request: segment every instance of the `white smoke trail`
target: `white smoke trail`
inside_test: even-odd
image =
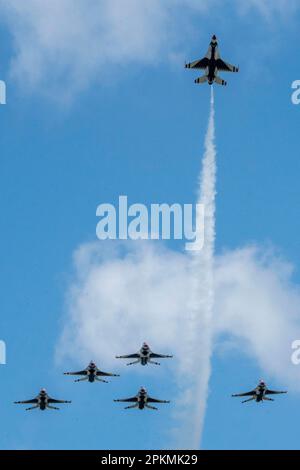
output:
[[[205,142],[205,151],[202,172],[200,180],[199,200],[198,203],[203,205],[205,210],[204,225],[204,245],[202,250],[198,252],[194,252],[192,262],[195,279],[195,301],[192,321],[195,337],[195,350],[201,354],[200,365],[201,363],[200,376],[197,384],[197,392],[195,397],[198,404],[197,412],[195,415],[195,427],[194,431],[195,441],[195,445],[199,447],[204,420],[210,374],[210,369],[212,330],[212,321],[214,289],[213,284],[215,229],[215,206],[216,184],[216,151],[214,142],[215,136],[214,109],[214,94],[213,87],[211,87],[211,92],[210,113],[208,127]]]
[[[193,252],[191,260],[191,266],[192,288],[189,308],[188,335],[190,342],[188,348],[188,356],[184,367],[190,372],[191,378],[188,385],[182,392],[185,396],[182,412],[186,415],[190,432],[186,439],[186,448],[198,449],[200,443],[204,420],[210,374],[210,367],[212,332],[212,317],[214,294],[213,282],[215,229],[216,159],[216,153],[214,141],[215,137],[214,110],[214,100],[213,87],[211,90],[210,115],[205,141],[205,149],[201,174],[199,181],[198,205],[204,206],[204,245],[202,250]],[[196,218],[200,221],[200,212]],[[203,227],[197,227],[197,230],[203,230]],[[191,405],[195,407],[191,414]],[[199,233],[197,239],[201,238]],[[183,444],[181,435],[181,446]]]

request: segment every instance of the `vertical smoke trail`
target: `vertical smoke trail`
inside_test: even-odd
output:
[[[210,374],[212,316],[214,295],[213,280],[213,269],[215,234],[216,154],[214,141],[215,137],[214,112],[214,99],[213,88],[211,87],[210,113],[205,142],[205,149],[201,174],[199,180],[199,187],[197,204],[204,206],[204,245],[202,250],[192,252],[190,265],[192,282],[191,297],[189,307],[189,317],[187,326],[188,330],[187,335],[189,342],[187,349],[187,358],[182,367],[181,374],[185,372],[186,377],[185,384],[182,388],[181,410],[184,427],[187,431],[184,439],[181,435],[180,444],[187,448],[195,449],[199,448],[204,421]],[[201,209],[197,208],[197,220],[201,220],[200,215]],[[203,230],[203,227],[197,227],[197,230]],[[196,239],[201,239],[200,232]]]
[[[214,94],[213,87],[211,87],[210,113],[207,131],[205,141],[205,150],[202,171],[200,179],[199,197],[198,204],[203,204],[205,213],[204,218],[204,245],[202,251],[194,252],[192,263],[195,280],[195,301],[192,322],[194,330],[194,345],[199,357],[201,367],[199,373],[200,377],[196,386],[198,406],[195,415],[195,426],[194,431],[195,445],[199,447],[205,415],[209,381],[211,369],[210,365],[212,345],[212,321],[214,296],[213,275],[214,252],[215,238],[215,206],[216,184],[216,155],[215,142],[214,103]]]

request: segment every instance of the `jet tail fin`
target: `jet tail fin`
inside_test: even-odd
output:
[[[215,77],[215,82],[220,85],[226,86],[227,84],[227,82],[218,76]]]
[[[205,83],[208,79],[209,78],[205,75],[203,75],[203,76],[196,79],[195,82],[196,84],[200,84]]]

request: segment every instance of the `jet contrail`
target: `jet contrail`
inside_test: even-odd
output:
[[[216,155],[215,142],[214,103],[214,91],[212,86],[211,89],[210,113],[207,131],[205,139],[205,149],[202,170],[199,183],[199,193],[198,204],[202,204],[204,208],[204,245],[202,250],[193,253],[192,266],[194,276],[194,292],[195,298],[192,313],[191,325],[193,329],[194,337],[194,347],[197,352],[197,358],[199,366],[199,371],[193,371],[200,376],[196,383],[196,392],[194,396],[196,401],[196,412],[194,415],[194,442],[195,448],[199,447],[204,420],[210,374],[211,344],[213,301],[214,294],[213,281],[214,248],[215,240],[215,206],[216,184]],[[197,230],[203,230],[203,227],[198,227]]]
[[[193,285],[192,286],[189,309],[188,328],[187,336],[189,343],[187,347],[187,359],[182,366],[181,375],[185,371],[186,375],[190,376],[187,383],[181,389],[181,417],[185,423],[184,428],[188,429],[186,437],[180,436],[180,447],[195,449],[199,449],[204,420],[210,374],[210,368],[212,333],[212,317],[214,296],[213,273],[215,234],[215,205],[216,183],[216,151],[215,147],[214,100],[213,88],[211,86],[210,116],[205,141],[205,148],[201,174],[199,180],[199,190],[197,204],[204,206],[204,244],[202,250],[192,252],[190,265]],[[203,227],[197,226],[196,231],[203,230]],[[200,232],[196,239],[201,239]],[[197,220],[201,220],[199,212]],[[201,210],[198,205],[197,211]]]

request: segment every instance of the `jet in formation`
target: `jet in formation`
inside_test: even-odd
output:
[[[96,381],[101,382],[107,383],[109,382],[99,377],[119,377],[119,375],[117,374],[110,373],[101,371],[93,361],[91,361],[87,367],[83,370],[75,372],[65,372],[64,375],[84,376],[83,377],[75,380],[75,382],[88,381],[92,383]]]
[[[38,408],[43,411],[47,409],[59,410],[59,408],[51,405],[54,404],[68,404],[72,402],[70,401],[62,400],[58,400],[50,397],[45,389],[41,389],[41,390],[38,395],[38,396],[30,400],[21,401],[13,402],[16,404],[33,404],[34,406],[25,409],[28,410],[26,411],[36,409]]]
[[[267,387],[266,383],[262,380],[261,380],[255,389],[249,392],[239,394],[235,394],[231,396],[234,397],[245,397],[249,396],[250,398],[243,401],[241,402],[244,403],[249,402],[254,400],[257,402],[270,401],[274,401],[274,399],[268,397],[267,395],[284,394],[288,392],[284,391],[277,391],[269,390]]]
[[[125,409],[132,409],[137,408],[141,410],[145,408],[151,409],[153,410],[157,410],[159,409],[154,406],[153,406],[148,403],[170,403],[170,401],[164,400],[160,400],[153,398],[151,398],[148,394],[147,390],[143,387],[141,387],[137,395],[133,397],[125,399],[117,399],[113,401],[118,402],[133,403],[133,405],[128,405],[130,406],[125,407]]]
[[[194,61],[185,65],[186,68],[196,69],[200,69],[205,70],[205,74],[194,81],[198,84],[207,82],[211,86],[214,82],[220,85],[227,85],[227,82],[217,75],[219,71],[230,72],[238,72],[239,68],[228,63],[224,61],[220,58],[217,39],[215,35],[213,35],[210,43],[209,48],[205,57],[199,60]]]
[[[133,361],[128,363],[127,365],[131,365],[140,363],[140,364],[144,366],[148,364],[148,363],[151,364],[160,365],[160,363],[155,361],[153,361],[153,359],[162,358],[171,358],[174,356],[168,355],[157,354],[153,352],[152,352],[150,348],[147,343],[143,343],[142,347],[141,347],[140,351],[134,354],[120,356],[116,356],[117,359],[136,359]]]

